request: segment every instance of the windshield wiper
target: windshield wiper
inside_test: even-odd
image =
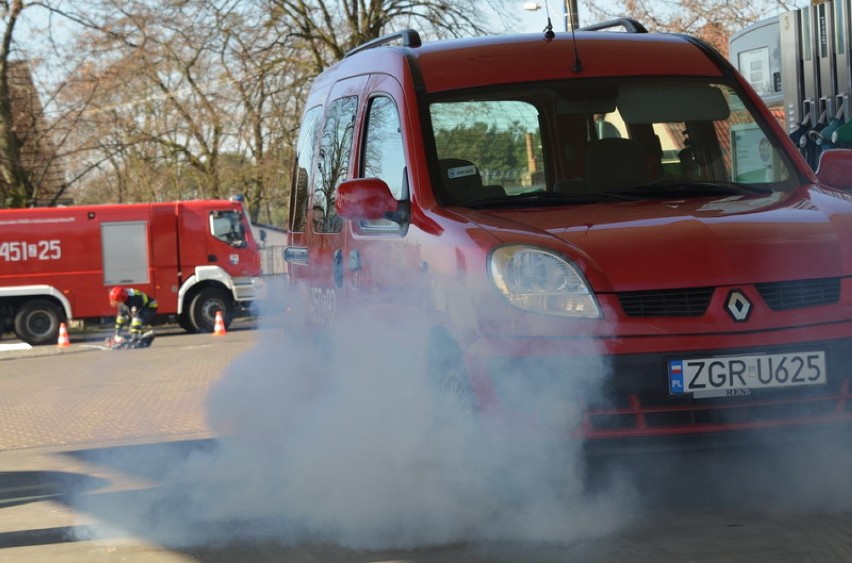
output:
[[[773,189],[755,185],[726,182],[716,182],[669,178],[663,178],[651,182],[608,191],[604,194],[616,197],[629,197],[637,199],[645,199],[663,197],[700,197],[720,195],[732,195],[755,194],[767,195],[773,193]]]
[[[588,195],[578,195],[550,192],[528,192],[510,196],[506,196],[486,198],[463,203],[465,207],[475,209],[500,208],[522,206],[549,206],[572,205],[596,203],[600,202],[602,198]]]

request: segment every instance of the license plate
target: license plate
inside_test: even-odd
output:
[[[692,394],[696,396],[732,396],[749,394],[751,389],[788,387],[806,385],[818,385],[826,383],[826,364],[824,351],[746,355],[685,359],[668,361],[668,369],[670,391],[672,395]]]

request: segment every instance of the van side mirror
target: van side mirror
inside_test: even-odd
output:
[[[338,215],[345,219],[373,221],[386,218],[395,214],[400,204],[392,195],[389,187],[383,180],[375,178],[360,178],[344,181],[338,186],[335,201],[335,207]]]
[[[821,152],[816,173],[820,183],[839,189],[852,191],[852,150],[846,149],[826,149]]]

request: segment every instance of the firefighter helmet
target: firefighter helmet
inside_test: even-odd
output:
[[[109,294],[109,298],[111,302],[125,302],[128,297],[127,292],[123,288],[118,286],[111,287]]]

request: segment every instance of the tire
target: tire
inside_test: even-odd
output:
[[[442,374],[439,385],[442,399],[446,401],[445,406],[455,410],[463,415],[465,419],[473,420],[476,415],[476,408],[473,394],[467,381],[467,375],[463,368],[457,366],[453,366]]]
[[[18,338],[33,346],[39,345],[54,344],[58,343],[59,328],[64,319],[64,315],[61,309],[52,302],[44,299],[36,299],[27,302],[19,308],[14,320],[15,330]]]
[[[468,381],[461,354],[455,344],[443,339],[433,339],[430,346],[428,359],[430,377],[436,393],[436,412],[440,418],[453,413],[460,414],[466,419],[474,419],[477,415],[476,402]]]
[[[207,288],[201,290],[192,300],[189,311],[190,321],[197,332],[213,332],[215,327],[215,319],[217,311],[221,311],[226,330],[229,326],[233,316],[233,305],[230,296],[223,290],[215,288]]]
[[[177,321],[178,325],[184,330],[189,333],[196,333],[197,331],[196,327],[191,321],[189,313],[185,311],[179,315],[178,314]]]

